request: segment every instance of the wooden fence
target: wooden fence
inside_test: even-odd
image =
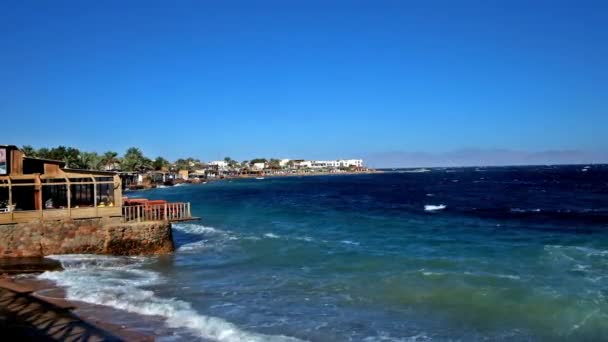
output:
[[[122,207],[123,219],[126,222],[135,222],[158,221],[170,221],[168,222],[190,220],[192,219],[190,203],[177,202],[179,203],[168,203],[160,204],[142,205],[126,206]]]
[[[23,211],[19,210],[0,213],[0,224],[7,224],[28,222],[37,221],[53,221],[73,219],[95,218],[104,217],[121,217],[121,207],[84,207],[82,208],[48,209],[40,210]]]

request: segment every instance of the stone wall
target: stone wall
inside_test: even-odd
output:
[[[49,221],[0,225],[0,257],[23,257],[42,256],[56,254],[101,254],[124,255],[146,255],[171,253],[174,249],[170,223],[160,222],[130,223],[121,223],[119,219],[82,219],[66,221]]]

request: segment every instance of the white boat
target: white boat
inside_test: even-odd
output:
[[[254,179],[261,180],[266,179],[263,177],[257,177]]]

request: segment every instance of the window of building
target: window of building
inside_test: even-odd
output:
[[[8,171],[7,164],[7,152],[6,148],[0,148],[0,175],[7,175]]]
[[[9,199],[9,194],[8,181],[6,180],[0,180],[0,213],[8,211]]]
[[[71,205],[72,208],[88,207],[94,206],[94,190],[91,178],[73,178],[75,179],[70,179]],[[82,184],[84,183],[90,183],[88,184]]]
[[[62,209],[67,208],[68,204],[68,198],[67,185],[63,184],[53,185],[46,185],[54,183],[48,181],[55,181],[53,180],[45,180],[45,181],[42,187],[42,201],[43,209]],[[64,180],[58,180],[61,181],[66,181]]]
[[[114,204],[114,184],[97,184],[97,203],[98,205],[109,206],[113,206]]]

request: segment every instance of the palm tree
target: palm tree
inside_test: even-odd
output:
[[[72,163],[71,166],[80,169],[89,169],[93,170],[97,169],[100,165],[100,159],[97,153],[93,152],[80,152],[77,160]]]
[[[126,171],[140,171],[146,167],[147,162],[145,157],[140,149],[134,147],[130,147],[126,152],[123,158],[122,163],[122,168]]]
[[[26,145],[22,147],[21,150],[26,156],[31,157],[35,157],[37,156],[36,151],[31,145]]]
[[[118,153],[113,151],[108,151],[103,154],[103,155],[101,159],[101,162],[106,170],[115,169],[116,164],[120,164],[120,160],[118,157]]]
[[[164,168],[168,168],[169,166],[169,162],[165,159],[159,156],[159,157],[156,158],[153,163],[153,168],[156,170],[161,170]]]

